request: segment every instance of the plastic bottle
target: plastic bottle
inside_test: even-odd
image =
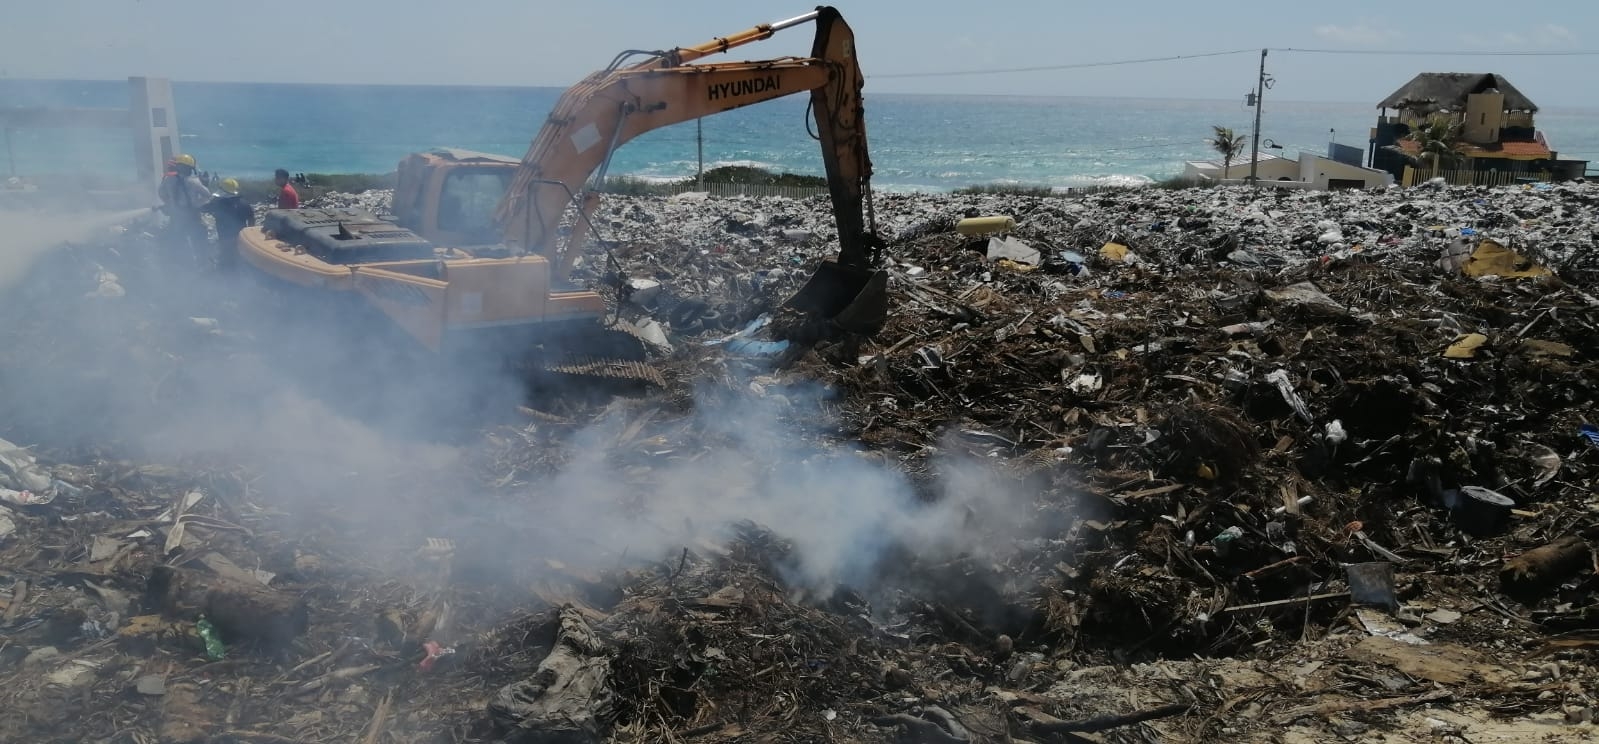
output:
[[[218,631],[208,618],[202,615],[196,622],[196,628],[205,646],[207,658],[212,661],[221,660],[225,655],[225,650]]]

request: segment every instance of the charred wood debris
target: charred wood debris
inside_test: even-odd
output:
[[[1599,327],[1599,186],[1581,184],[1318,193],[1239,189],[1133,190],[1055,197],[878,194],[874,202],[891,274],[892,313],[878,336],[784,343],[781,302],[836,245],[826,200],[607,197],[595,218],[601,243],[583,259],[581,278],[621,291],[623,317],[648,337],[669,389],[635,397],[545,400],[483,425],[449,467],[379,476],[396,504],[425,505],[421,521],[342,514],[335,484],[290,489],[258,453],[148,454],[125,434],[96,436],[100,399],[61,400],[57,411],[84,424],[74,437],[43,436],[20,383],[45,367],[133,398],[132,408],[178,406],[171,376],[194,361],[161,347],[163,326],[211,334],[238,350],[227,313],[175,312],[145,293],[156,239],[136,227],[54,251],[38,265],[75,291],[11,295],[0,408],[0,740],[42,742],[1472,741],[1567,740],[1592,729],[1599,617],[1594,553]],[[633,553],[591,515],[650,514],[664,477],[732,446],[753,460],[854,461],[903,483],[921,509],[960,499],[957,548],[925,552],[902,531],[836,524],[837,539],[874,542],[866,569],[811,582],[792,525],[707,513],[719,523],[654,553]],[[51,334],[52,319],[84,311],[117,328],[125,348],[85,353]],[[957,230],[964,218],[1011,216],[1015,227],[994,234]],[[739,444],[738,417],[762,417],[777,437]],[[613,477],[602,490],[561,478],[582,462]],[[386,192],[319,197],[327,205],[381,207]],[[557,550],[529,536],[533,521],[577,536]],[[879,498],[875,482],[843,483],[849,504]],[[1008,499],[973,498],[961,489],[1003,490]],[[140,384],[92,383],[113,371]]]

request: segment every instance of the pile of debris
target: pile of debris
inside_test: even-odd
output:
[[[1585,285],[1599,277],[1599,260],[1590,249],[1599,229],[1594,213],[1599,191],[1593,183],[1498,189],[1455,187],[1408,190],[1323,192],[1271,191],[1263,196],[1235,189],[1117,190],[1071,198],[996,195],[880,194],[874,198],[878,229],[893,247],[888,255],[913,278],[938,268],[916,263],[926,257],[914,243],[919,237],[951,233],[958,219],[1001,214],[1015,219],[1014,237],[1035,249],[1016,256],[1028,264],[1073,272],[1108,241],[1124,245],[1133,255],[1118,260],[1172,273],[1197,265],[1280,271],[1291,263],[1365,255],[1429,255],[1442,252],[1442,240],[1476,243],[1486,233],[1503,245],[1524,253],[1568,281]],[[799,274],[836,247],[836,232],[826,197],[803,200],[743,198],[707,199],[693,193],[667,198],[608,196],[595,220],[604,238],[614,242],[636,276],[657,280],[679,294],[720,299],[737,292],[741,284]]]
[[[889,239],[894,309],[882,335],[777,355],[774,344],[742,343],[835,245],[826,200],[608,197],[596,223],[633,282],[633,315],[660,324],[672,347],[659,361],[681,388],[659,398],[527,413],[526,424],[486,430],[447,465],[401,456],[319,485],[274,467],[272,452],[217,453],[157,466],[90,434],[34,451],[0,442],[0,553],[12,594],[0,598],[1,736],[28,741],[779,741],[1381,741],[1420,736],[1463,741],[1582,740],[1594,721],[1594,482],[1599,455],[1593,184],[1540,188],[1259,194],[1243,189],[1111,192],[1074,198],[881,194],[876,214]],[[194,322],[144,294],[124,246],[75,246],[52,265],[79,285],[10,325],[4,383],[36,355],[85,368],[114,358],[124,380],[201,362],[150,328]],[[140,353],[61,355],[40,331],[60,305],[83,302],[107,271],[120,280],[126,336]],[[7,407],[0,434],[27,445],[32,421]],[[355,508],[354,492],[382,491],[381,508]]]
[[[392,201],[393,190],[384,189],[380,190],[369,190],[356,193],[338,192],[326,192],[305,198],[303,206],[310,207],[334,209],[351,209],[375,213],[388,212]],[[262,211],[273,205],[263,204],[257,208]]]
[[[1556,187],[1257,195],[1236,189],[1101,194],[1077,200],[949,196],[879,198],[878,216],[890,230],[898,308],[875,348],[820,349],[780,375],[764,372],[773,348],[715,343],[795,287],[827,247],[825,202],[614,199],[604,211],[624,266],[660,285],[656,295],[715,309],[725,328],[708,330],[665,303],[647,310],[683,344],[674,357],[692,378],[705,375],[705,343],[721,355],[719,379],[752,380],[755,394],[784,397],[783,379],[823,379],[839,391],[836,408],[792,406],[793,420],[833,414],[880,458],[918,475],[951,450],[1004,463],[1036,494],[1035,510],[1074,516],[998,571],[1016,591],[999,597],[936,596],[928,615],[959,618],[939,633],[982,648],[999,636],[1035,643],[1046,658],[1119,662],[1191,655],[1278,659],[1303,652],[1295,640],[1328,637],[1317,653],[1364,655],[1377,640],[1409,643],[1375,653],[1408,673],[1447,687],[1494,658],[1490,678],[1504,683],[1529,649],[1537,659],[1592,645],[1581,632],[1593,602],[1591,498],[1595,457],[1593,349],[1599,306],[1593,295],[1596,187],[1573,183]],[[1591,719],[1591,698],[1534,664],[1523,676],[1546,683],[1492,688],[1501,712],[1551,711],[1578,721]],[[1388,685],[1382,707],[1435,702],[1439,689]],[[1418,674],[1396,657],[1449,657],[1449,671]],[[960,220],[1009,227],[1004,235],[968,235]],[[1323,712],[1359,710],[1362,704],[1328,699]],[[786,239],[785,230],[823,236],[814,244]],[[1352,604],[1398,611],[1397,621]],[[906,575],[931,570],[908,556]]]

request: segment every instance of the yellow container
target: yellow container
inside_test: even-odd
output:
[[[1125,261],[1129,250],[1125,245],[1113,242],[1108,242],[1101,248],[1100,253],[1101,257],[1113,262],[1121,262]]]
[[[1017,224],[1012,216],[987,216],[962,219],[956,225],[957,232],[964,235],[978,235],[997,232],[1013,232]]]

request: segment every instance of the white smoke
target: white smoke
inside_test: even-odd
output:
[[[796,385],[766,395],[702,393],[692,416],[662,425],[669,438],[645,444],[620,439],[632,418],[599,424],[582,433],[572,444],[577,456],[552,477],[529,485],[523,521],[537,537],[530,543],[568,563],[604,569],[622,553],[646,558],[670,555],[680,547],[725,541],[742,523],[753,522],[793,545],[783,580],[823,597],[838,587],[864,588],[875,580],[886,557],[908,553],[930,563],[965,556],[998,562],[1021,538],[1038,536],[1028,520],[1034,495],[994,467],[952,454],[930,458],[938,473],[931,489],[918,490],[901,469],[839,436],[825,420],[813,425],[822,393],[812,385]]]
[[[149,210],[141,208],[121,211],[67,211],[40,209],[34,210],[9,209],[0,211],[0,293],[16,285],[46,252],[66,244],[86,242],[103,236]]]
[[[357,527],[342,537],[343,547],[377,562],[434,535],[481,543],[509,577],[551,559],[584,571],[612,569],[626,560],[658,560],[694,544],[726,542],[743,522],[761,525],[793,545],[779,578],[818,594],[872,583],[888,557],[909,554],[927,562],[969,556],[998,563],[1018,538],[1038,536],[1030,518],[1033,495],[986,465],[951,455],[927,458],[939,477],[917,488],[893,461],[849,443],[819,411],[828,394],[817,384],[772,385],[753,393],[746,380],[702,387],[693,413],[629,434],[630,416],[604,419],[559,443],[569,460],[553,472],[525,476],[526,485],[506,490],[485,485],[467,455],[484,443],[467,437],[445,445],[417,438],[459,412],[431,403],[468,385],[509,413],[520,390],[518,381],[490,373],[445,381],[363,363],[342,326],[357,322],[347,315],[314,316],[312,325],[281,320],[261,297],[228,279],[181,268],[177,254],[143,244],[122,249],[166,269],[131,271],[123,299],[86,299],[93,271],[81,264],[38,280],[61,284],[30,293],[62,307],[35,310],[31,322],[49,324],[53,357],[6,381],[10,422],[27,421],[59,442],[119,442],[129,454],[163,460],[239,463],[254,473],[248,495],[262,506],[286,512],[335,513]],[[50,240],[90,238],[117,214],[65,223],[49,218],[22,232],[35,259],[46,252]],[[216,324],[191,322],[202,315]]]

